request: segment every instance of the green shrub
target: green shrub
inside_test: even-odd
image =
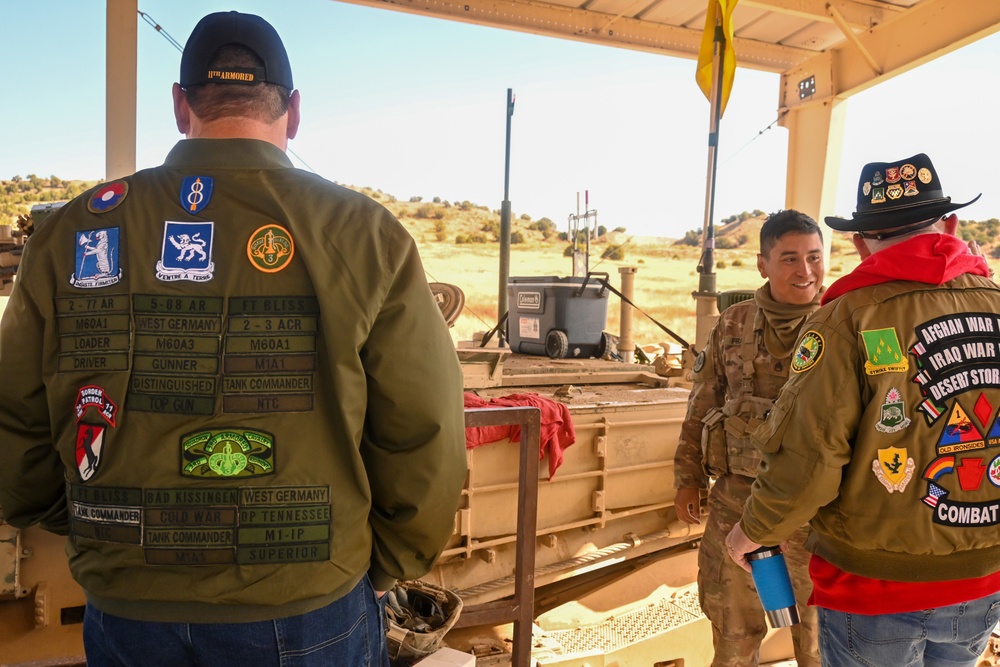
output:
[[[518,230],[511,233],[510,242],[512,244],[520,244],[525,242],[524,236],[522,232]]]
[[[625,251],[623,246],[615,246],[613,247],[607,247],[602,253],[602,258],[614,260],[624,260],[625,256]]]
[[[458,244],[465,244],[469,242],[467,237],[462,234],[460,234],[455,237],[455,243]]]

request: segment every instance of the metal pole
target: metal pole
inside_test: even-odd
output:
[[[693,294],[697,303],[697,326],[695,346],[701,350],[707,340],[710,329],[718,315],[716,302],[717,292],[714,258],[715,239],[713,219],[719,136],[720,114],[723,81],[722,70],[726,38],[722,26],[722,12],[718,11],[717,16],[714,41],[713,66],[713,74],[710,103],[710,126],[708,146],[708,165],[707,169],[705,211],[703,226],[703,253],[697,269],[700,275],[698,292]]]
[[[622,298],[620,306],[620,335],[617,350],[624,363],[630,363],[634,362],[635,345],[633,337],[633,308]],[[621,276],[621,293],[630,301],[634,300],[634,284],[637,267],[631,266],[623,266],[618,268]]]
[[[498,302],[498,319],[508,312],[507,282],[509,278],[510,258],[511,212],[511,205],[509,199],[510,145],[511,141],[511,120],[514,109],[514,97],[511,89],[507,88],[506,117],[506,138],[504,184],[504,197],[501,208],[500,239],[500,260]],[[498,344],[500,348],[506,347],[506,336],[502,326],[498,332]]]

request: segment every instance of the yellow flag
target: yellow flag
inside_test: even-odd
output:
[[[705,25],[697,63],[696,81],[707,98],[711,101],[712,89],[714,42],[717,19],[721,16],[721,22],[726,41],[722,57],[722,94],[719,103],[719,116],[724,113],[732,89],[736,66],[736,56],[733,46],[733,31],[732,14],[738,0],[709,0]]]

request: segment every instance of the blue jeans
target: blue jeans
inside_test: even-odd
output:
[[[975,600],[944,607],[911,612],[879,615],[861,615],[819,608],[820,652],[824,667],[973,667],[983,651],[1000,614],[1000,593]]]
[[[84,643],[88,667],[272,667],[325,667],[339,665],[354,667],[388,667],[389,663],[385,633],[385,596],[378,601],[366,575],[349,594],[325,607],[302,615],[260,622],[207,624],[167,623],[136,621],[106,614],[87,604],[84,622]]]

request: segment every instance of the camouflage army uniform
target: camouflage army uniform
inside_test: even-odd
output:
[[[695,365],[694,383],[675,458],[675,488],[707,488],[710,474],[717,479],[708,496],[709,515],[699,553],[698,585],[701,607],[713,625],[714,667],[747,667],[758,665],[758,649],[768,627],[751,576],[732,562],[726,553],[724,539],[740,518],[755,475],[760,453],[749,444],[749,434],[761,421],[787,379],[791,355],[777,360],[768,352],[763,341],[765,317],[752,299],[725,309]],[[808,573],[809,553],[802,547],[810,529],[803,525],[788,542],[785,556],[795,592],[801,622],[791,628],[796,658],[800,667],[820,666],[816,609],[806,604],[812,588]],[[726,430],[724,449],[711,448],[703,453],[702,438],[714,424],[717,438]],[[753,354],[752,367],[744,368],[743,358]],[[744,340],[745,330],[752,330],[752,338]]]

